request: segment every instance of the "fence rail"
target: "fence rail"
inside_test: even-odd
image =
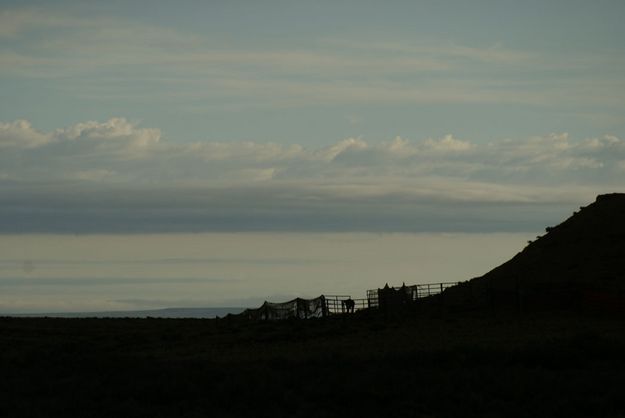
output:
[[[335,314],[348,313],[348,308],[345,303],[345,301],[350,300],[354,302],[354,311],[365,309],[369,307],[368,298],[363,298],[353,299],[348,295],[324,295],[326,303],[327,311],[330,314]]]
[[[380,293],[385,291],[387,292],[391,291],[400,292],[405,299],[412,301],[442,293],[447,289],[456,285],[460,282],[442,282],[440,283],[430,283],[396,287],[387,287],[380,289],[375,289],[367,290],[367,297],[370,306],[379,306],[380,302]]]
[[[369,308],[380,307],[381,294],[392,291],[396,296],[405,301],[415,301],[419,299],[440,294],[449,288],[458,284],[460,282],[443,282],[441,283],[431,283],[397,287],[386,287],[382,289],[377,289],[367,290],[366,298],[353,299],[348,295],[324,295],[328,314],[339,314],[348,312],[348,307],[345,301],[350,300],[354,302],[354,311]],[[386,300],[387,304],[392,301]]]

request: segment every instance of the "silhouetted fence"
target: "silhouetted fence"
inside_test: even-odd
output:
[[[353,299],[348,295],[324,295],[326,303],[327,311],[330,314],[340,314],[349,312],[349,303],[346,301],[350,300],[353,301],[353,305],[354,311],[365,309],[369,307],[368,299],[364,298],[358,299]]]
[[[523,310],[558,309],[576,309],[617,312],[625,312],[625,289],[591,289],[581,286],[570,285],[566,287],[549,286],[531,287],[522,287],[496,288],[488,284],[477,286],[472,282],[445,282],[396,287],[386,285],[383,288],[368,290],[366,298],[352,299],[350,295],[325,295],[312,299],[297,298],[288,302],[278,303],[265,302],[262,306],[256,309],[248,309],[237,315],[227,315],[230,320],[240,319],[251,320],[269,320],[293,318],[304,319],[325,317],[331,315],[346,314],[370,308],[379,309],[386,312],[400,310],[402,306],[437,295],[443,295],[437,299],[441,306],[452,309],[477,309],[481,308]]]
[[[279,303],[274,303],[266,301],[259,308],[253,309],[245,309],[242,313],[235,315],[227,315],[232,317],[243,318],[249,320],[273,320],[295,318],[301,319],[318,318],[324,317],[328,315],[325,298],[322,294],[319,298],[307,299],[297,298],[287,302]]]
[[[443,282],[441,283],[435,283],[421,284],[406,286],[405,284],[400,287],[389,287],[388,283],[384,288],[378,289],[367,290],[367,305],[370,307],[379,307],[383,305],[398,304],[415,301],[419,299],[443,293],[447,289],[456,285],[460,282]]]
[[[353,311],[369,308],[387,308],[397,306],[431,296],[443,293],[447,289],[456,285],[460,282],[443,282],[441,283],[431,283],[406,286],[405,284],[399,287],[391,287],[387,284],[384,288],[378,289],[367,290],[367,297],[363,299],[353,299],[348,295],[324,295],[328,314],[341,314],[350,312],[350,301],[353,302]]]
[[[350,295],[322,295],[318,298],[310,299],[297,298],[287,302],[279,303],[274,303],[266,301],[257,309],[247,309],[238,315],[227,315],[232,320],[236,318],[248,320],[270,320],[294,318],[303,319],[325,317],[329,315],[352,313],[356,311],[371,308],[381,308],[385,309],[398,307],[405,303],[442,293],[447,289],[458,284],[457,282],[434,283],[395,287],[386,286],[381,289],[367,290],[367,298],[352,299]]]

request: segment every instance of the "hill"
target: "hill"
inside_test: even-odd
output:
[[[510,260],[482,276],[459,285],[457,289],[450,289],[445,296],[451,303],[459,304],[530,307],[596,307],[600,306],[619,310],[625,308],[625,194],[614,193],[598,196],[595,202],[579,210],[559,225],[546,228],[546,234],[539,237]]]

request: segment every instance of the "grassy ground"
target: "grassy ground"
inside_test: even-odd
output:
[[[222,320],[0,318],[0,416],[167,417],[173,416],[312,417],[366,416],[517,417],[625,416],[625,318],[567,314],[418,314],[414,312],[401,317],[363,316],[318,320],[236,324]]]

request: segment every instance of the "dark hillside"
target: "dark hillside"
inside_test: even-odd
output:
[[[534,306],[587,306],[600,305],[621,310],[624,306],[623,294],[625,290],[625,194],[599,195],[595,202],[577,211],[567,220],[556,226],[546,228],[547,233],[532,242],[512,259],[482,276],[474,279],[449,292],[448,299],[481,305],[485,304]]]
[[[321,319],[249,322],[245,324],[228,324],[228,320],[158,319],[84,319],[0,318],[0,417],[348,417],[521,417],[623,417],[625,412],[625,332],[623,317],[562,314],[489,315],[479,313],[458,315],[424,315],[387,318],[354,316]]]

